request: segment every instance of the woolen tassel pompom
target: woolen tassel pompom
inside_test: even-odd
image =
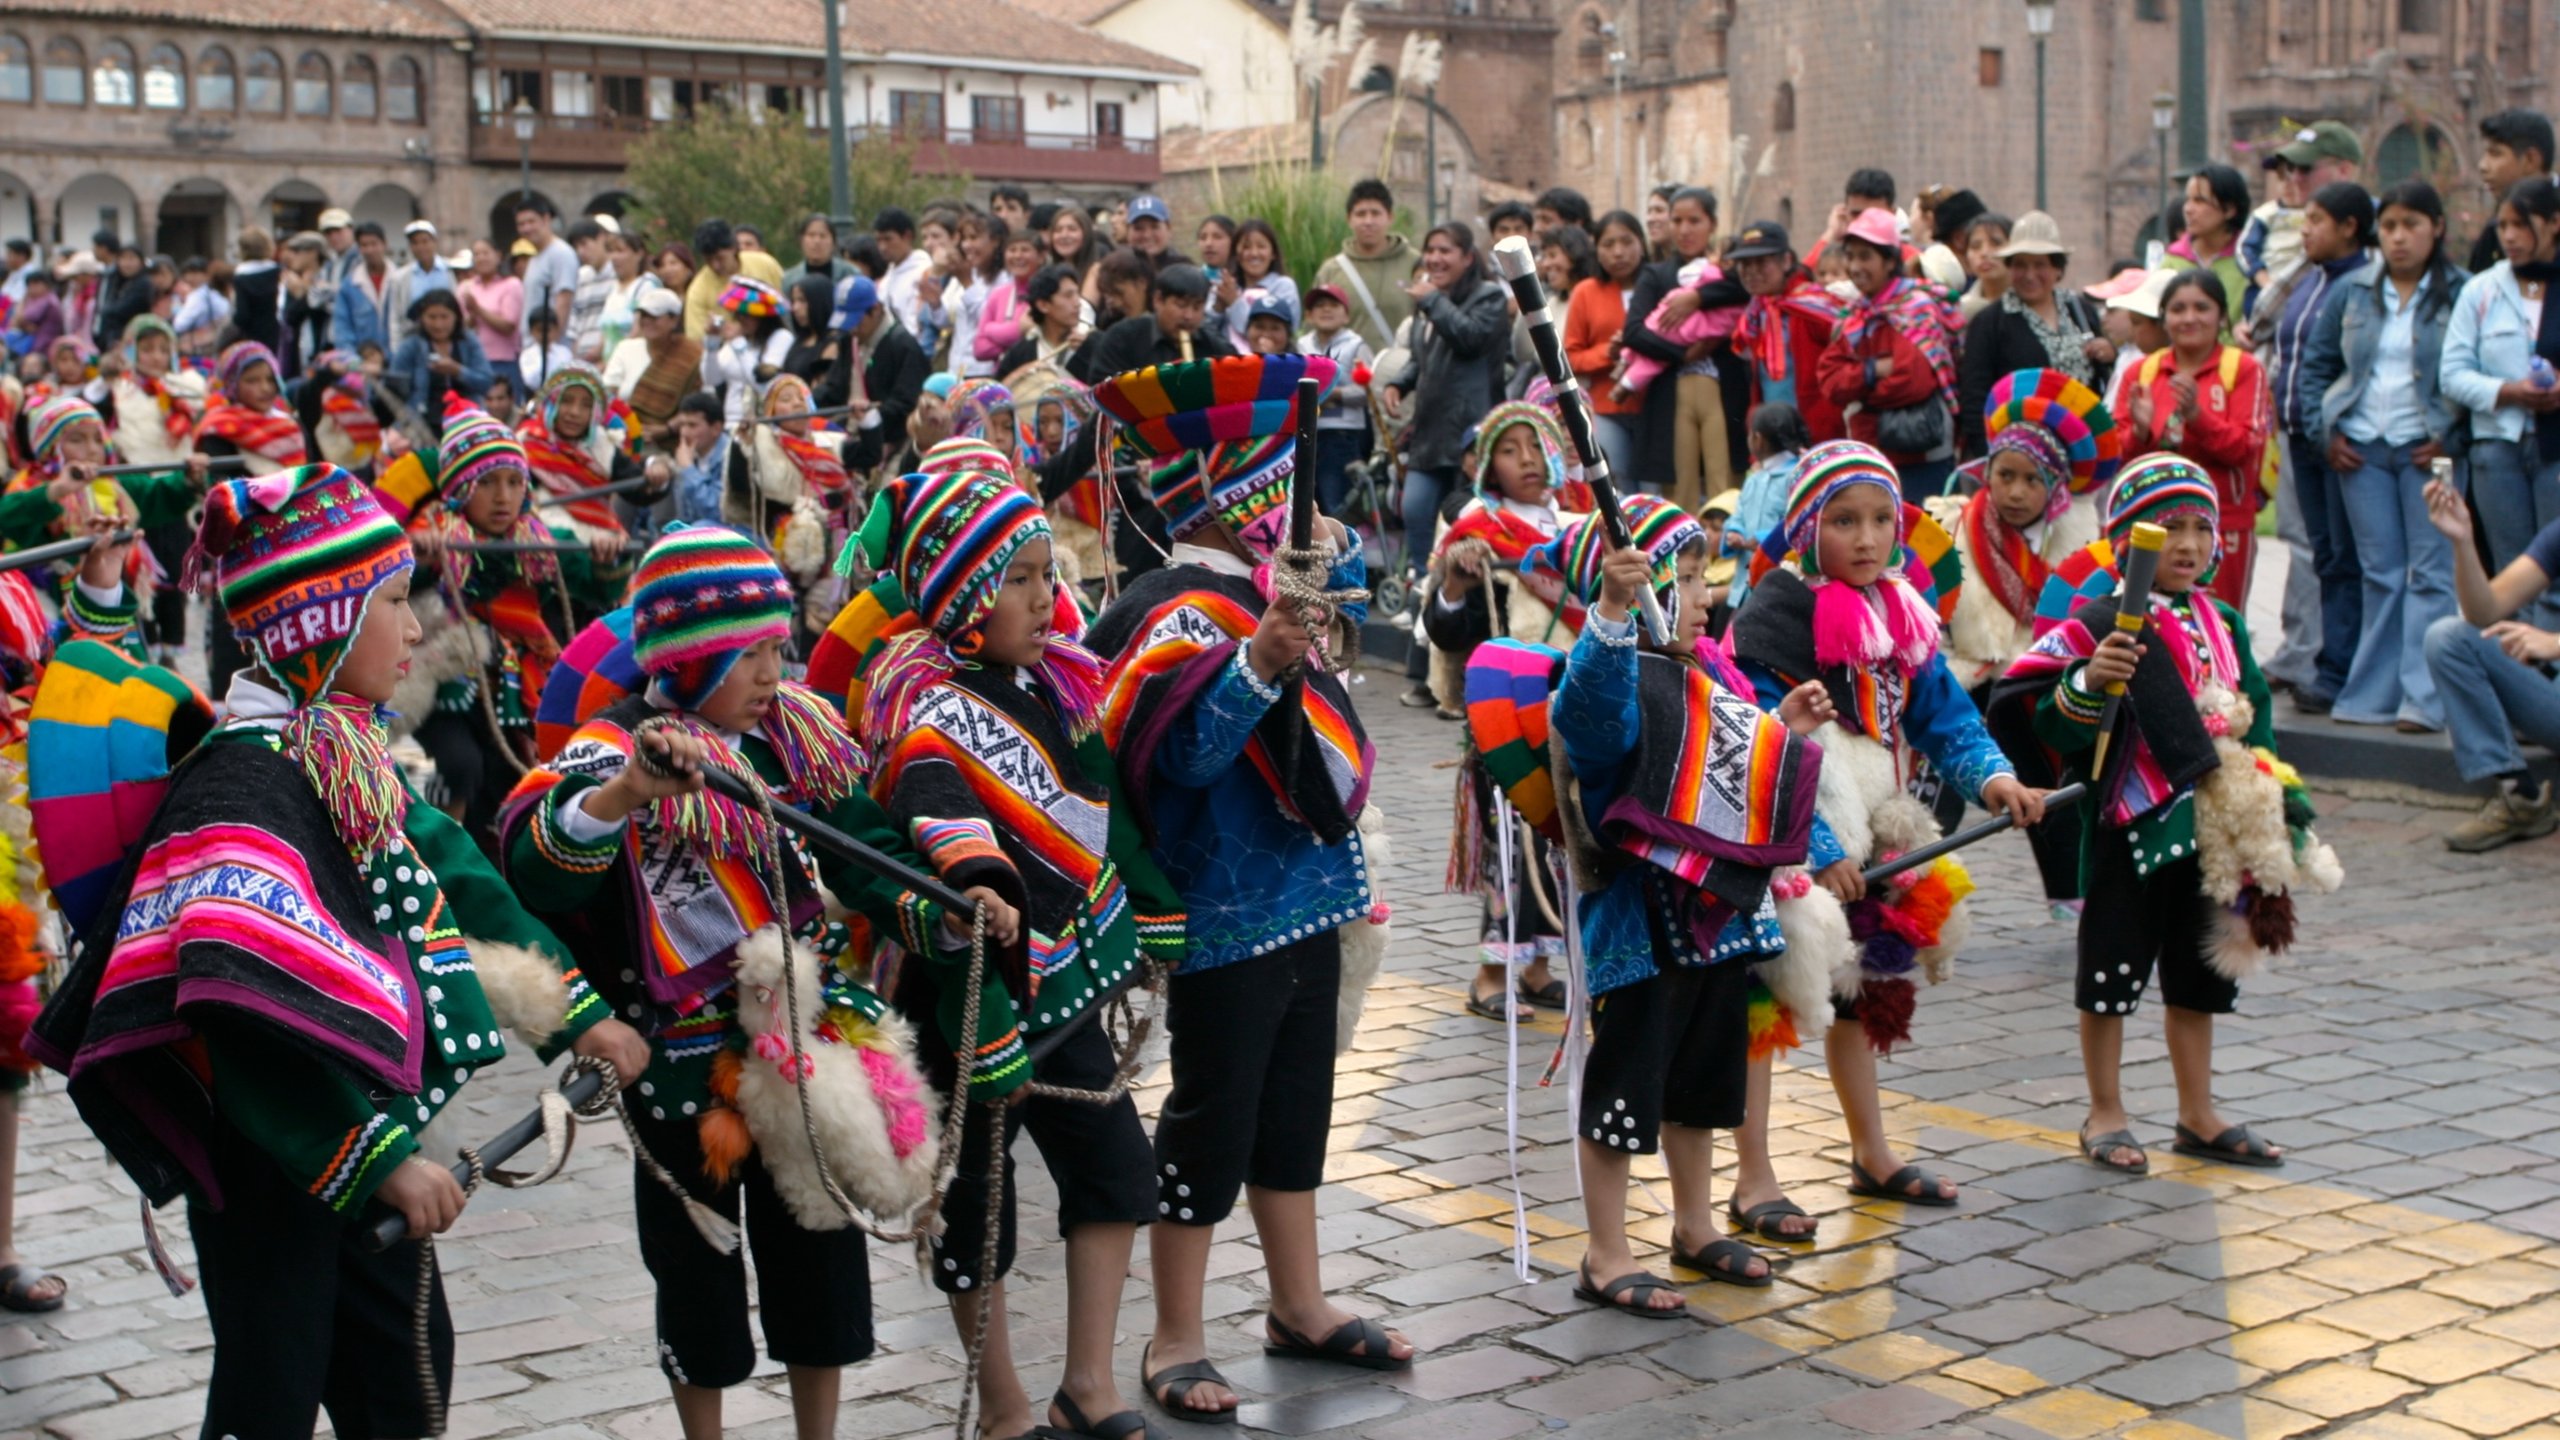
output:
[[[864,703],[863,732],[874,737],[897,737],[904,734],[908,715],[918,697],[955,674],[959,663],[946,642],[928,629],[919,628],[892,637],[869,665],[869,687]]]
[[[1819,576],[1808,584],[1814,595],[1814,645],[1817,661],[1826,666],[1871,666],[1892,660],[1909,674],[1925,664],[1938,648],[1939,622],[1935,613],[1906,580],[1890,575],[1863,589]]]
[[[1878,1055],[1889,1055],[1893,1047],[1910,1040],[1910,1023],[1916,1009],[1916,988],[1909,979],[1870,979],[1864,983],[1858,996],[1857,1015],[1870,1048]]]
[[[857,791],[868,763],[858,740],[847,730],[835,712],[811,692],[796,683],[785,682],[774,694],[758,731],[775,750],[799,802],[831,804]]]
[[[389,755],[386,729],[374,707],[350,698],[334,696],[299,707],[283,724],[281,731],[285,755],[297,761],[353,856],[360,864],[400,843],[409,797],[396,762]]]

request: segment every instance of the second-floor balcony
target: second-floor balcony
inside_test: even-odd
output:
[[[540,116],[530,138],[530,158],[535,165],[550,168],[617,170],[623,167],[629,145],[653,126],[646,118],[609,115],[578,117]],[[481,113],[472,116],[468,157],[475,164],[516,165],[524,151],[509,113]]]
[[[1063,134],[950,127],[883,126],[854,128],[854,139],[892,139],[915,147],[914,168],[921,173],[962,173],[979,180],[1013,180],[1145,186],[1160,178],[1161,164],[1154,139],[1102,134]],[[468,158],[477,165],[515,166],[528,143],[532,162],[543,169],[622,169],[630,145],[657,123],[641,117],[614,115],[571,117],[545,115],[536,120],[529,143],[518,139],[512,114],[486,111],[472,116]]]
[[[1152,185],[1161,175],[1161,164],[1154,139],[1105,134],[1067,134],[906,125],[867,127],[856,130],[856,137],[888,139],[915,146],[914,169],[920,173],[963,173],[980,180],[1043,180],[1060,182]]]

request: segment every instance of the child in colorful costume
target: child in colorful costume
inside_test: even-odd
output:
[[[824,699],[781,677],[794,606],[790,585],[754,543],[722,527],[676,526],[648,551],[634,579],[629,636],[648,689],[607,705],[515,789],[501,821],[509,877],[592,965],[605,1001],[648,1036],[652,1067],[630,1110],[641,1142],[687,1192],[682,1200],[644,1174],[636,1190],[640,1250],[657,1284],[658,1351],[687,1437],[718,1435],[721,1390],[745,1382],[755,1365],[744,1261],[697,1236],[704,1206],[733,1224],[743,1213],[757,1268],[766,1351],[785,1365],[803,1430],[835,1414],[841,1369],[872,1351],[868,1262],[862,1228],[779,1178],[811,1158],[796,1109],[750,1115],[741,1107],[798,1063],[774,1030],[785,997],[741,980],[741,971],[779,965],[823,977],[818,1042],[866,1052],[846,1111],[869,1132],[866,1156],[835,1157],[882,1168],[845,1174],[844,1185],[878,1197],[910,1189],[919,1158],[930,1182],[933,1099],[913,1077],[905,1026],[874,993],[824,969],[855,940],[825,916],[821,883],[872,928],[916,953],[958,942],[937,906],[830,855],[815,856],[751,808],[701,788],[704,763],[751,770],[776,797],[897,858],[913,854],[861,785],[864,756]],[[1010,911],[999,896],[973,891],[999,938],[1011,929]],[[875,1210],[903,1209],[923,1196],[904,1192]],[[646,745],[657,763],[634,763]]]
[[[118,460],[100,412],[77,396],[59,395],[40,403],[27,418],[31,461],[0,494],[0,543],[12,551],[121,527],[143,529],[184,524],[197,498],[202,465],[182,462],[165,471],[102,480],[95,472]],[[134,597],[152,592],[155,567],[140,547],[124,547],[121,579],[125,595],[114,607],[107,606],[101,592],[71,582],[89,561],[56,563],[49,578],[67,623],[83,637],[110,641],[145,659]]]
[[[1157,1316],[1140,1381],[1175,1416],[1221,1418],[1233,1410],[1232,1390],[1208,1361],[1201,1306],[1212,1232],[1247,1186],[1274,1298],[1265,1328],[1270,1349],[1377,1369],[1404,1369],[1413,1347],[1372,1320],[1349,1316],[1326,1297],[1317,1262],[1315,1204],[1330,1123],[1344,927],[1371,913],[1369,862],[1358,833],[1375,757],[1339,676],[1305,663],[1315,633],[1289,587],[1314,583],[1339,592],[1362,586],[1367,570],[1357,539],[1324,519],[1317,548],[1333,547],[1322,578],[1279,569],[1289,521],[1295,391],[1302,374],[1330,384],[1334,366],[1323,358],[1273,354],[1159,366],[1111,377],[1095,396],[1120,427],[1116,451],[1151,456],[1145,479],[1174,541],[1168,565],[1131,581],[1091,632],[1092,648],[1112,663],[1102,726],[1127,783],[1124,799],[1185,903],[1187,956],[1167,986],[1173,1084],[1155,1131],[1159,1212],[1150,1234]],[[1337,614],[1356,626],[1366,607],[1352,602]]]
[[[871,657],[858,692],[862,728],[885,746],[871,779],[873,793],[951,885],[995,888],[1025,915],[1027,962],[983,979],[976,1033],[961,1033],[969,978],[967,953],[927,952],[903,959],[888,993],[924,1030],[928,1074],[945,1089],[956,1082],[955,1046],[975,1047],[970,1098],[997,1101],[1036,1081],[1043,1088],[1016,1106],[971,1106],[957,1172],[941,1212],[947,1228],[931,1240],[931,1280],[949,1298],[961,1335],[973,1333],[979,1306],[992,1305],[979,1372],[985,1434],[1018,1435],[1036,1423],[1012,1360],[1002,1284],[1016,1249],[1011,1140],[1028,1127],[1056,1183],[1068,1281],[1065,1379],[1043,1417],[1048,1433],[1111,1437],[1144,1429],[1113,1381],[1113,1336],[1137,1227],[1157,1218],[1153,1150],[1127,1093],[1100,1104],[1055,1089],[1101,1096],[1113,1087],[1119,1066],[1107,1024],[1076,1021],[1142,970],[1181,962],[1182,902],[1146,852],[1126,807],[1113,806],[1117,772],[1100,732],[1102,662],[1076,641],[1082,618],[1052,569],[1050,526],[1033,497],[1002,473],[963,472],[896,479],[876,497],[856,544],[883,578],[871,593],[911,599],[911,623]],[[990,1139],[1003,1125],[1005,1178],[998,1234],[985,1234]],[[1064,1028],[1064,1038],[1034,1059],[1025,1045]]]
[[[1572,595],[1593,605],[1551,704],[1552,752],[1558,760],[1546,801],[1558,813],[1581,895],[1582,986],[1595,1015],[1590,1047],[1577,1079],[1575,1145],[1589,1236],[1576,1296],[1645,1318],[1670,1319],[1686,1311],[1676,1289],[1636,1265],[1626,1236],[1625,1203],[1631,1155],[1663,1152],[1673,1184],[1673,1263],[1737,1284],[1768,1286],[1770,1268],[1741,1243],[1714,1236],[1712,1131],[1744,1122],[1751,959],[1783,949],[1771,871],[1804,860],[1823,755],[1788,730],[1810,731],[1829,710],[1819,685],[1802,686],[1769,716],[1705,631],[1712,599],[1705,576],[1712,542],[1692,516],[1659,497],[1633,495],[1621,502],[1632,546],[1612,553],[1597,520],[1570,527],[1551,548]],[[1646,589],[1655,590],[1671,633],[1666,643],[1651,643],[1633,609]],[[1481,709],[1479,681],[1470,675],[1470,709]],[[1549,653],[1496,641],[1510,655]]]
[[[234,455],[245,457],[251,474],[267,474],[306,464],[311,440],[295,413],[283,404],[280,368],[272,351],[255,340],[241,340],[224,349],[215,363],[213,395],[195,429],[195,451],[216,458]]]
[[[850,436],[819,421],[803,419],[747,426],[744,443],[731,444],[722,507],[722,522],[764,540],[804,601],[799,623],[810,635],[822,630],[838,609],[829,569],[860,505],[845,460]],[[759,402],[760,416],[804,415],[815,406],[807,382],[785,373],[774,378]]]
[[[2080,922],[2075,997],[2092,1110],[2080,1138],[2085,1155],[2102,1168],[2143,1174],[2148,1158],[2130,1130],[2120,1082],[2123,1029],[2157,968],[2178,1092],[2177,1152],[2251,1167],[2281,1164],[2281,1149],[2222,1119],[2209,1091],[2188,1086],[2189,1074],[2210,1076],[2213,1016],[2232,1013],[2239,983],[2293,940],[2295,888],[2332,892],[2344,879],[2333,854],[2309,829],[2313,816],[2299,778],[2275,757],[2269,693],[2240,613],[2208,589],[2222,554],[2218,497],[2212,476],[2185,457],[2155,452],[2126,466],[2106,512],[2106,538],[2064,565],[2045,587],[2051,626],[1994,689],[1993,721],[2010,749],[2050,750],[2094,795],[2081,805],[2086,906]],[[2120,581],[2114,567],[2139,522],[2167,531],[2141,639],[2116,629]],[[2090,773],[2109,686],[2125,685],[2120,721],[2101,773]]]
[[[616,608],[617,586],[599,574],[619,560],[620,537],[599,533],[582,552],[483,553],[471,547],[486,543],[554,544],[556,535],[533,508],[527,454],[502,424],[460,395],[449,393],[439,453],[394,467],[376,493],[399,520],[434,577],[416,604],[425,638],[394,703],[434,761],[461,819],[473,837],[492,843],[500,803],[534,756],[533,727],[547,673],[586,618]]]
[[[626,517],[646,511],[673,481],[673,465],[664,455],[638,460],[625,447],[629,411],[609,392],[593,368],[573,363],[550,375],[515,430],[530,465],[536,502],[554,533],[596,544],[601,578],[617,591],[629,582],[637,557],[628,543],[632,531]],[[581,499],[581,491],[645,477],[653,488],[605,499]]]
[[[215,1343],[206,1435],[308,1435],[321,1408],[348,1434],[433,1434],[451,1378],[452,1334],[441,1293],[416,1246],[456,1218],[466,1197],[445,1166],[421,1157],[421,1134],[476,1072],[504,1054],[503,1028],[612,1062],[628,1082],[647,1058],[455,823],[409,796],[384,746],[379,717],[417,632],[405,602],[413,561],[399,530],[352,475],[314,465],[214,486],[191,563],[207,567],[234,629],[256,658],[228,693],[229,718],[174,772],[128,867],[87,925],[70,972],[34,1030],[37,1056],[66,1074],[79,1111],[153,1205],[185,1193]],[[365,1243],[376,1198],[407,1218],[408,1239],[377,1255]],[[413,1314],[424,1312],[433,1355],[433,1393],[420,1393]]]
[[[59,928],[49,915],[43,870],[32,839],[24,709],[56,644],[84,638],[124,645],[128,657],[139,660],[144,647],[123,579],[127,546],[100,543],[85,557],[75,592],[82,602],[66,606],[62,621],[50,619],[35,584],[23,570],[0,573],[0,1309],[43,1314],[60,1308],[69,1289],[63,1279],[20,1257],[14,1245],[14,1193],[19,1097],[41,1065],[26,1047],[27,1033],[40,1008],[39,979],[61,947]],[[93,533],[112,530],[113,520],[100,516],[90,522]],[[101,615],[111,623],[105,631],[96,627]]]
[[[1968,497],[1931,501],[1930,509],[1951,531],[1965,575],[1947,620],[1946,649],[1958,680],[1979,705],[1986,704],[1993,684],[2035,639],[2038,601],[2055,566],[2097,538],[2106,489],[2121,464],[2121,436],[2097,392],[2057,370],[2026,370],[2003,377],[1993,385],[1985,409],[1986,456],[1960,468],[1981,483]],[[2028,834],[2055,919],[2077,921],[2079,887],[2076,816],[2035,826]],[[2011,755],[2031,784],[2058,784],[2035,756]],[[1949,795],[1936,814],[1943,827],[1961,817],[1963,797]]]
[[[1939,838],[1938,826],[1907,789],[1921,756],[1962,793],[2025,824],[2042,818],[2042,794],[2020,783],[1940,651],[1940,614],[1927,591],[1946,561],[1944,535],[1903,501],[1897,473],[1881,452],[1859,441],[1834,441],[1804,452],[1782,525],[1763,540],[1760,577],[1729,633],[1735,659],[1768,707],[1809,679],[1825,684],[1837,716],[1814,734],[1825,755],[1808,865],[1847,912],[1847,933],[1828,928],[1789,937],[1787,961],[1801,965],[1811,950],[1832,978],[1834,1004],[1824,1038],[1828,1067],[1851,1134],[1853,1194],[1942,1207],[1956,1203],[1954,1184],[1899,1160],[1884,1130],[1873,1057],[1908,1039],[1916,968],[1933,981],[1942,977],[1967,926],[1959,907],[1972,882],[1951,855],[1869,891],[1861,870]],[[1792,1241],[1810,1240],[1813,1226],[1781,1195],[1767,1163],[1764,1108],[1746,1130],[1735,1211],[1761,1235]],[[1754,1069],[1766,1073],[1779,1025],[1800,1033],[1827,1018],[1780,997],[1786,1014],[1761,1027]]]
[[[1432,559],[1423,627],[1431,643],[1434,693],[1454,702],[1464,693],[1468,658],[1487,639],[1506,638],[1563,650],[1573,647],[1586,606],[1539,551],[1577,517],[1562,512],[1566,442],[1550,413],[1524,401],[1498,406],[1478,425],[1474,449],[1475,495],[1441,530]],[[1566,987],[1549,969],[1563,949],[1561,906],[1544,895],[1543,877],[1551,872],[1539,845],[1525,841],[1511,847],[1515,862],[1509,874],[1500,873],[1501,847],[1487,827],[1495,813],[1485,770],[1471,763],[1460,777],[1459,816],[1451,840],[1450,887],[1484,895],[1480,943],[1484,961],[1470,987],[1467,1008],[1486,1018],[1500,1020],[1508,1013],[1503,992],[1515,973],[1521,1002],[1555,1010],[1565,1007]]]

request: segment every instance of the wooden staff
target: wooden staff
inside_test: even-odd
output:
[[[90,536],[74,538],[23,549],[0,556],[0,572],[13,571],[85,555],[99,543],[99,537]],[[116,545],[131,543],[138,538],[138,532],[132,529],[119,529],[105,537],[105,544]]]
[[[544,1118],[539,1108],[524,1116],[477,1152],[482,1164],[483,1174],[507,1161],[544,1133]],[[395,1212],[382,1215],[372,1223],[367,1236],[370,1249],[378,1254],[406,1236],[407,1220]],[[602,1074],[588,1070],[573,1077],[559,1092],[573,1110],[592,1101],[602,1088]],[[471,1166],[466,1162],[458,1162],[451,1168],[457,1183],[468,1187],[471,1182]]]
[[[2138,638],[2147,623],[2149,599],[2166,536],[2165,528],[2155,524],[2135,523],[2124,559],[2123,578],[2114,630]],[[2105,702],[2100,717],[2090,774],[2094,779],[2104,775],[2114,725],[2127,689],[2124,681],[2107,686]]]
[[[865,407],[849,403],[844,405],[814,409],[777,415],[753,417],[740,423],[750,426],[841,416],[855,413]]]
[[[92,472],[98,478],[118,478],[128,476],[179,472],[189,468],[186,461],[165,463],[129,463],[101,467]],[[250,457],[239,455],[206,458],[205,467],[208,472],[224,472],[246,469]]]

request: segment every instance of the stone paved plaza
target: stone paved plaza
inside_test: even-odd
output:
[[[1536,1279],[1514,1277],[1499,1028],[1462,1013],[1476,902],[1440,894],[1456,728],[1393,704],[1389,676],[1362,688],[1398,846],[1388,869],[1400,933],[1340,1079],[1322,1233],[1329,1282],[1357,1309],[1389,1318],[1427,1352],[1410,1374],[1389,1377],[1261,1358],[1259,1258],[1242,1217],[1221,1232],[1208,1299],[1214,1350],[1249,1399],[1244,1425],[1273,1434],[1471,1440],[1560,1431],[1591,1440],[1910,1433],[2159,1440],[2326,1434],[2385,1440],[2560,1434],[2560,1007],[2549,930],[2560,843],[2455,858],[2435,838],[2453,812],[2324,793],[2324,831],[2350,868],[2349,892],[2304,906],[2304,954],[2247,991],[2218,1051],[2225,1108],[2294,1150],[2277,1173],[2193,1165],[2167,1151],[2173,1104],[2154,1008],[2131,1027],[2127,1082],[2154,1174],[2119,1180],[2075,1158],[2082,1089],[2069,997],[2070,931],[2047,920],[2023,842],[2007,836],[1976,851],[1976,934],[1952,981],[1923,996],[1914,1045],[1883,1068],[1892,1127],[1904,1146],[1965,1185],[1952,1212],[1849,1199],[1844,1136],[1815,1055],[1780,1073],[1773,1142],[1794,1199],[1825,1218],[1820,1241],[1763,1290],[1690,1285],[1695,1319],[1660,1325],[1591,1309],[1569,1296],[1580,1223],[1559,1084],[1535,1086],[1561,1031],[1551,1018],[1523,1034],[1521,1173]],[[630,1240],[631,1169],[618,1132],[589,1131],[567,1176],[540,1191],[483,1191],[442,1249],[461,1343],[454,1436],[667,1440],[678,1432],[653,1355],[651,1287]],[[170,1298],[144,1258],[133,1198],[55,1086],[30,1099],[20,1194],[22,1247],[73,1280],[73,1304],[48,1320],[0,1319],[0,1435],[102,1440],[194,1433],[211,1355],[200,1301]],[[879,1355],[849,1374],[839,1433],[850,1438],[949,1434],[961,1361],[944,1309],[903,1253],[874,1247]],[[1062,1348],[1062,1255],[1047,1227],[1027,1219],[1013,1330],[1031,1394],[1048,1394]],[[478,1128],[492,1133],[527,1107],[538,1071],[518,1058],[471,1088]],[[750,1437],[791,1434],[780,1376],[770,1373],[728,1398],[732,1428]],[[1143,1243],[1121,1325],[1121,1378],[1129,1394],[1149,1315]],[[1638,1237],[1660,1268],[1670,1223],[1641,1189]],[[1048,1189],[1023,1144],[1033,1214]],[[1142,1103],[1152,1114],[1166,1080],[1155,1065]],[[183,1256],[184,1214],[162,1221]]]

